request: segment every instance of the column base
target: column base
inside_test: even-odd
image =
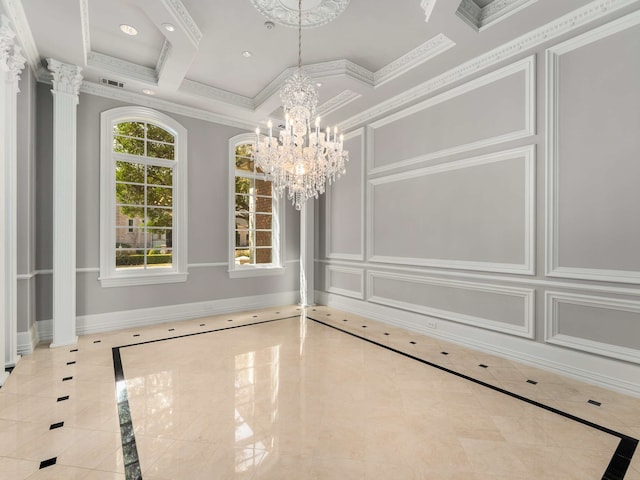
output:
[[[77,344],[78,337],[76,336],[75,336],[67,342],[59,342],[57,343],[53,342],[50,344],[50,348],[55,348],[73,345]]]
[[[9,376],[9,373],[4,371],[0,373],[0,387],[3,385]]]

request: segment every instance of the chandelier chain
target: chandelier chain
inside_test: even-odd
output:
[[[302,0],[299,0],[298,4],[299,16],[298,14],[299,19],[298,26],[298,70],[302,69],[301,68],[301,42],[302,21],[301,16],[302,18],[302,13],[301,8]]]

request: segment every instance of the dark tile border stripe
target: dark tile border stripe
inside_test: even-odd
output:
[[[620,439],[618,446],[607,468],[602,476],[602,480],[623,480],[638,444],[638,439],[634,438],[563,411],[498,387],[420,358],[350,332],[311,317],[307,316],[308,319],[375,345],[424,364],[498,392],[558,415],[616,437]]]
[[[482,381],[404,352],[314,318],[308,316],[305,318],[320,324],[421,363],[519,400],[610,435],[617,437],[620,441],[601,480],[624,480],[627,471],[634,453],[638,445],[638,439],[634,438],[584,419]],[[126,387],[120,352],[120,348],[125,348],[170,340],[264,324],[300,317],[299,315],[285,317],[186,334],[124,345],[112,348],[117,399],[121,431],[123,454],[125,458],[125,474],[126,480],[142,480],[142,476],[135,441],[135,436],[129,407]],[[449,352],[440,352],[445,356]],[[122,382],[119,387],[118,382]]]

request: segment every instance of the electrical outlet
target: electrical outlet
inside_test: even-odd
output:
[[[427,327],[433,329],[437,329],[437,322],[434,320],[428,320],[427,323]]]

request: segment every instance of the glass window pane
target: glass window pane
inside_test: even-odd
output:
[[[169,186],[173,186],[173,168],[169,167],[151,166],[147,166],[147,183],[151,184]]]
[[[235,228],[238,229],[248,229],[249,225],[249,217],[248,213],[236,213],[235,222]]]
[[[149,157],[166,159],[170,160],[174,160],[174,145],[160,143],[149,141],[147,144],[147,156]]]
[[[125,137],[119,136],[114,136],[114,152],[121,153],[125,153],[133,155],[144,155],[144,140]]]
[[[116,227],[116,242],[115,247],[117,252],[123,249],[144,249],[145,245],[145,235],[144,228],[132,228],[128,227]]]
[[[256,197],[255,202],[255,211],[262,213],[272,213],[273,202],[272,201],[272,197]]]
[[[244,229],[240,229],[235,231],[235,246],[238,247],[249,247],[249,244],[250,234],[249,230]]]
[[[172,228],[172,209],[159,208],[147,207],[147,225],[150,227],[161,227]]]
[[[145,165],[138,163],[125,162],[121,161],[116,161],[116,181],[138,183],[143,184],[145,176]]]
[[[120,135],[133,137],[140,138],[144,138],[144,123],[138,122],[124,122],[113,126],[113,131],[114,135]]]
[[[252,198],[248,195],[236,195],[235,198],[235,208],[236,212],[247,212],[249,211],[251,206],[250,203],[250,198]]]
[[[155,140],[168,143],[175,143],[174,136],[169,132],[158,126],[151,124],[147,124],[147,138],[151,140]]]
[[[254,162],[251,157],[236,156],[236,169],[244,171],[253,172],[254,168]]]
[[[253,260],[250,249],[235,249],[235,265],[241,265],[253,263]]]
[[[268,214],[256,214],[255,227],[256,229],[267,230],[271,230],[272,228],[272,216]]]
[[[172,248],[172,229],[156,228],[149,228],[147,231],[147,244],[153,254],[161,254],[165,253]]]
[[[131,250],[117,249],[115,259],[116,264],[116,268],[137,268],[144,267],[144,250]]]
[[[172,206],[173,189],[164,187],[155,187],[147,186],[147,206]]]
[[[145,187],[142,185],[136,185],[120,183],[116,183],[116,197],[117,203],[142,206],[145,202]],[[135,216],[134,214],[129,216]]]
[[[162,253],[156,253],[155,250],[149,250],[146,260],[147,260],[147,268],[172,267],[172,251],[170,250],[165,251]]]
[[[235,192],[239,194],[249,194],[254,186],[254,181],[253,179],[237,176],[235,178]]]
[[[256,193],[257,195],[266,196],[272,196],[272,183],[271,181],[263,180],[256,180],[255,183]]]
[[[256,246],[261,247],[267,246],[271,246],[273,244],[271,243],[272,237],[272,232],[270,231],[258,231],[255,233],[256,239]]]
[[[255,263],[258,264],[267,264],[272,263],[272,249],[270,248],[258,248],[260,249],[256,249],[256,259]]]

